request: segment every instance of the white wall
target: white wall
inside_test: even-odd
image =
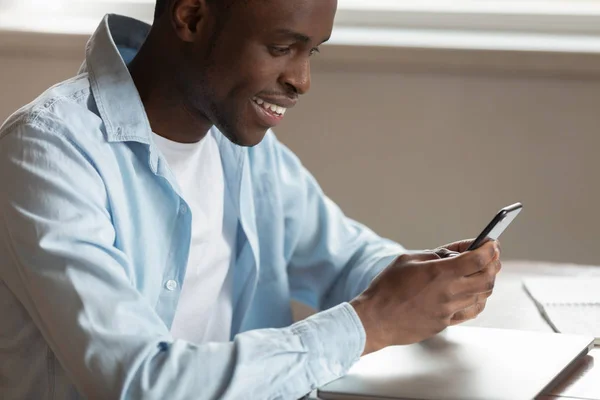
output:
[[[327,50],[313,72],[313,89],[288,116],[277,132],[280,138],[296,152],[321,183],[325,191],[351,216],[411,248],[434,247],[449,241],[476,235],[499,208],[516,201],[524,202],[525,210],[503,237],[504,257],[512,258],[600,264],[596,252],[600,219],[599,150],[600,146],[600,78],[591,75],[571,76],[514,72],[502,73],[489,69],[479,71],[437,68],[385,68],[372,62],[356,68],[348,65],[341,69],[326,63]],[[0,52],[0,119],[4,119],[14,110],[53,83],[74,74],[81,62],[82,49],[45,55]]]
[[[549,78],[416,73],[324,73],[315,75],[313,93],[290,116],[280,131],[281,138],[298,152],[329,194],[352,216],[367,223],[379,232],[413,248],[431,247],[459,238],[476,236],[497,209],[516,201],[523,202],[525,209],[502,239],[505,257],[599,264],[597,253],[600,195],[599,174],[600,80],[554,79]]]

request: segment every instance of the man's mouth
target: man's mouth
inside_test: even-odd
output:
[[[253,100],[255,104],[256,104],[267,112],[272,114],[278,117],[282,117],[286,114],[287,108],[279,106],[275,104],[272,104],[260,98],[256,97],[255,97],[251,100]]]

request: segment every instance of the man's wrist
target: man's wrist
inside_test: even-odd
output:
[[[362,323],[352,306],[346,302],[325,311],[320,312],[293,325],[292,330],[301,340],[309,355],[308,367],[316,385],[322,385],[340,377],[357,361],[363,352],[366,336]]]
[[[369,311],[368,301],[366,299],[364,295],[361,295],[350,302],[350,303],[360,320],[366,335],[364,348],[362,356],[376,351],[386,346],[378,345],[376,330],[376,324],[373,318],[373,313]]]

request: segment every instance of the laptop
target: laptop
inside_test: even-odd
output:
[[[549,389],[575,365],[577,360],[586,355],[593,346],[594,337],[552,333],[456,326],[447,329],[435,337],[420,343],[404,346],[393,346],[363,357],[351,369],[347,375],[321,388],[318,392],[318,397],[325,400],[344,399],[360,400],[365,399],[516,400],[531,400],[547,389]]]

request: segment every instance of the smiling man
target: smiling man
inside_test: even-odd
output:
[[[290,151],[270,131],[310,88],[310,59],[331,34],[337,4],[335,0],[159,0],[153,27],[123,16],[107,15],[88,43],[85,62],[77,76],[52,88],[9,118],[0,130],[0,279],[0,398],[5,399],[276,399],[295,399],[344,374],[360,356],[390,345],[420,342],[451,325],[476,317],[483,309],[500,267],[498,244],[490,242],[474,252],[465,251],[469,242],[458,242],[433,251],[409,252],[344,216]],[[292,325],[291,298],[321,311]]]

